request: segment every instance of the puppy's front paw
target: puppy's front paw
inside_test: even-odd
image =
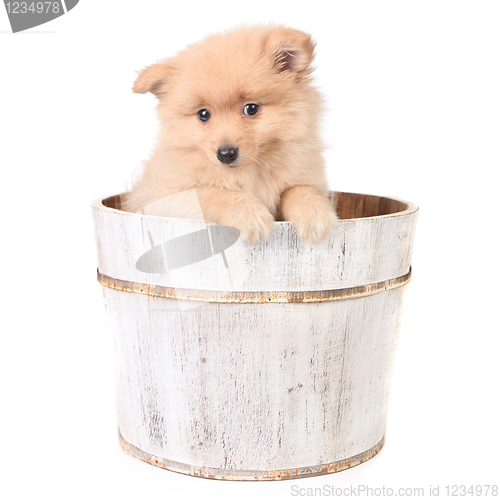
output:
[[[306,243],[313,244],[321,242],[330,234],[337,222],[338,218],[332,206],[325,199],[324,202],[315,203],[303,208],[303,210],[295,214],[291,221],[294,225],[299,235]]]
[[[254,244],[261,240],[267,239],[271,231],[274,219],[266,206],[259,204],[241,204],[227,211],[219,220],[219,224],[227,226],[231,226],[239,229],[242,238],[250,244]]]

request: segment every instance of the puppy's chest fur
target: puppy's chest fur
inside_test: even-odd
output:
[[[281,172],[275,171],[271,168],[257,168],[245,168],[239,171],[227,171],[222,174],[208,176],[207,184],[255,196],[257,198],[268,207],[273,216],[276,217],[279,212],[279,205],[282,193],[288,186],[286,182],[282,177]]]

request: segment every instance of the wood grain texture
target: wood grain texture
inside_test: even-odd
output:
[[[341,219],[332,233],[324,242],[315,246],[306,245],[298,237],[292,224],[285,222],[275,222],[269,239],[256,245],[249,245],[240,239],[225,251],[228,269],[220,254],[187,267],[167,271],[163,274],[145,273],[135,268],[138,258],[155,245],[204,229],[208,226],[202,221],[150,216],[123,212],[114,208],[112,200],[108,199],[106,207],[100,199],[92,203],[97,245],[98,269],[105,275],[123,280],[179,288],[230,291],[287,291],[324,290],[358,286],[379,282],[405,275],[409,270],[414,232],[418,208],[413,204],[371,196],[337,193],[335,197],[340,217],[351,216],[359,218]],[[390,203],[396,208],[406,208],[401,212],[382,215],[372,215],[380,210],[384,212]]]
[[[126,441],[147,454],[196,467],[240,471],[273,471],[330,464],[368,451],[382,441],[386,425],[390,381],[400,326],[405,287],[395,288],[372,295],[326,302],[290,303],[222,303],[186,301],[127,292],[102,286],[114,348],[119,431]],[[139,256],[151,247],[149,235],[158,243],[204,228],[204,222],[125,213],[96,201],[93,206],[100,272],[118,279],[182,288],[235,291],[290,291],[334,289],[371,284],[408,273],[417,214],[417,206],[391,199],[339,193],[336,201],[339,214],[358,218],[343,218],[329,240],[316,247],[303,246],[289,223],[277,222],[268,241],[252,247],[240,240],[226,251],[228,270],[219,255],[164,275],[142,273],[134,267]]]
[[[226,469],[259,470],[285,469],[330,463],[365,451],[381,441],[385,431],[390,375],[397,341],[404,288],[364,298],[328,303],[292,304],[204,304],[194,310],[176,311],[172,300],[135,294],[104,288],[115,348],[119,425],[122,436],[136,447],[153,455],[192,465]]]

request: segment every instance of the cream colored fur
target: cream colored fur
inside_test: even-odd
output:
[[[156,148],[144,167],[139,178],[126,198],[124,210],[136,211],[158,199],[184,190],[195,189],[206,221],[238,228],[245,240],[251,243],[268,237],[274,220],[280,219],[292,221],[302,239],[312,243],[322,240],[332,229],[336,220],[335,212],[326,197],[328,189],[326,184],[323,150],[318,128],[322,107],[320,95],[311,84],[310,77],[314,46],[309,35],[299,31],[279,26],[268,25],[239,28],[222,34],[212,35],[201,42],[189,46],[174,57],[145,68],[137,78],[133,90],[139,93],[153,92],[158,98],[157,109],[160,125]],[[238,146],[239,156],[233,167],[222,164],[217,158],[216,149],[228,144]],[[256,103],[261,107],[255,116],[243,116],[243,107],[250,103]],[[212,117],[206,122],[199,121],[197,114],[200,109],[208,109]]]

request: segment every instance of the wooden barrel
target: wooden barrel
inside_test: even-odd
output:
[[[127,213],[120,210],[120,195],[92,202],[97,245],[98,279],[102,286],[114,348],[120,443],[128,453],[159,467],[200,477],[243,480],[268,480],[303,477],[340,471],[368,460],[382,448],[386,426],[389,386],[400,326],[404,289],[410,278],[410,261],[418,209],[415,204],[383,197],[346,193],[331,193],[340,221],[328,239],[315,247],[303,243],[289,222],[276,222],[268,241],[251,246],[229,232],[223,238],[203,221]],[[194,261],[188,255],[205,240],[208,250]],[[167,256],[173,247],[185,257],[179,261]]]

